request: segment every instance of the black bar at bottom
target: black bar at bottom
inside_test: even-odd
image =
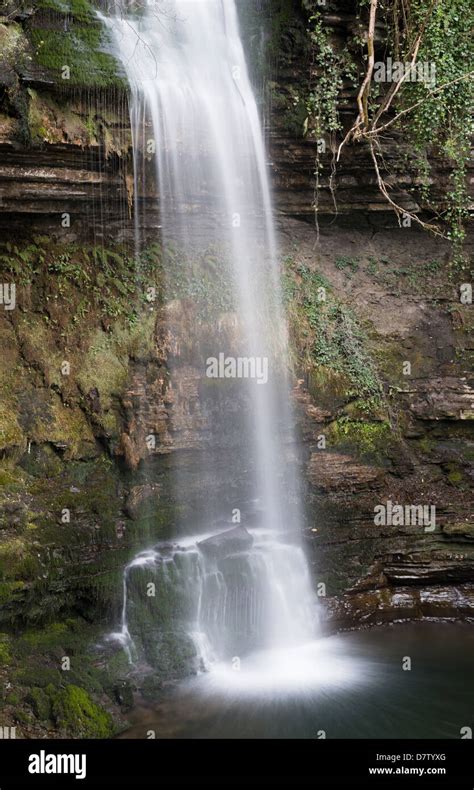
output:
[[[365,787],[391,787],[474,788],[472,740],[277,740],[118,740],[102,741],[80,740],[5,740],[0,740],[0,790],[18,787],[148,787],[172,786],[242,787],[257,783],[262,787]]]

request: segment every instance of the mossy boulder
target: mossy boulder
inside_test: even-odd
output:
[[[145,656],[150,665],[156,670],[159,676],[168,679],[178,679],[186,677],[195,669],[196,653],[196,648],[190,637],[184,630],[178,629],[163,630],[159,629],[151,629],[148,633],[142,635]]]
[[[82,738],[108,738],[113,734],[114,728],[112,718],[109,713],[100,707],[94,702],[86,691],[73,684],[62,690],[52,693],[52,715],[56,725],[70,736]]]

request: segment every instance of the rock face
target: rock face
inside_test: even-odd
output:
[[[339,453],[332,453],[323,451],[311,455],[308,465],[308,476],[311,483],[314,487],[319,488],[323,491],[337,491],[341,489],[341,480],[344,480],[345,494],[359,492],[369,485],[373,489],[375,483],[383,474],[383,470],[359,462],[353,457]]]
[[[207,556],[214,558],[224,558],[235,553],[249,550],[253,543],[253,539],[249,532],[243,527],[239,526],[225,531],[203,541],[198,542],[198,546],[201,552]]]
[[[159,507],[160,493],[160,486],[153,484],[137,485],[131,489],[126,499],[125,506],[125,512],[131,519],[135,520],[139,519],[144,509],[150,509],[154,510]]]
[[[55,32],[64,31],[64,12],[42,6],[22,13],[9,4],[9,22],[0,26],[4,65],[0,114],[0,223],[7,244],[0,258],[3,282],[17,284],[17,308],[9,313],[0,305],[1,382],[0,443],[3,499],[0,505],[0,599],[4,624],[68,616],[78,601],[88,617],[116,622],[120,605],[122,568],[144,541],[167,538],[170,527],[195,515],[181,513],[174,472],[195,492],[196,513],[207,514],[202,492],[215,483],[217,499],[230,503],[242,495],[245,464],[237,432],[231,433],[217,470],[205,464],[206,447],[219,439],[219,419],[228,417],[242,393],[225,382],[217,396],[201,385],[206,338],[218,328],[223,344],[232,349],[234,316],[223,307],[210,319],[199,316],[194,299],[177,297],[171,303],[143,306],[146,286],[164,286],[158,257],[144,275],[133,267],[133,254],[119,242],[133,238],[133,184],[126,89],[111,63],[94,60],[87,74],[76,60],[71,83],[64,84],[54,63],[41,54],[36,31],[55,48]],[[387,620],[403,611],[417,618],[430,611],[469,614],[468,585],[474,578],[474,557],[469,489],[472,479],[472,438],[469,433],[474,399],[469,369],[471,305],[460,303],[458,276],[448,277],[449,246],[410,228],[393,229],[363,146],[346,148],[337,173],[337,202],[341,223],[323,227],[318,241],[314,227],[315,142],[304,138],[294,99],[306,83],[309,65],[303,42],[306,17],[295,3],[287,47],[268,92],[269,164],[272,173],[282,256],[288,267],[288,297],[302,289],[305,298],[291,302],[295,413],[301,445],[302,497],[306,510],[305,537],[315,579],[326,584],[328,609],[339,623],[377,622],[379,609]],[[375,525],[373,508],[387,501],[436,506],[436,529],[430,534],[420,525]],[[400,204],[413,207],[411,176],[396,164],[406,156],[403,140],[387,137],[383,154],[393,168],[393,186]],[[355,18],[337,1],[322,11],[339,47],[346,43]],[[329,180],[332,152],[328,144],[320,185],[319,216],[332,222],[334,209]],[[154,184],[140,198],[147,214],[146,236],[159,240]],[[354,96],[345,85],[340,97],[345,123],[353,117]],[[435,159],[433,177],[441,194],[447,185],[444,163]],[[75,36],[90,26],[100,36],[91,18],[66,20]],[[329,309],[322,313],[315,295],[322,287]],[[72,374],[62,375],[63,362],[69,362]],[[238,530],[242,546],[248,533]],[[297,455],[288,448],[288,463]]]
[[[0,39],[2,43],[2,98],[0,104],[0,168],[1,226],[24,234],[26,217],[40,231],[56,233],[64,238],[79,238],[92,234],[101,239],[106,226],[108,235],[118,237],[120,226],[129,221],[129,210],[131,179],[127,159],[131,139],[125,85],[118,66],[112,57],[104,52],[105,35],[91,5],[86,0],[70,12],[60,3],[35,3],[26,11],[9,2],[7,22],[0,25]],[[102,212],[101,229],[97,221],[98,213]]]
[[[379,625],[389,622],[413,619],[420,619],[424,617],[454,619],[462,617],[470,619],[474,617],[474,593],[471,585],[462,585],[458,587],[440,585],[421,589],[406,587],[398,587],[396,591],[387,589],[347,595],[329,601],[324,606],[323,625],[330,629],[351,627],[356,623],[360,625]]]
[[[443,378],[430,379],[429,383],[422,381],[414,382],[414,389],[408,392],[409,409],[417,419],[433,421],[446,420],[472,420],[474,416],[474,389],[467,379],[461,379],[447,376]]]
[[[60,4],[42,4],[25,14],[12,7],[9,24],[0,26],[7,43],[3,62],[5,95],[0,117],[0,193],[2,201],[1,224],[22,232],[27,215],[43,230],[77,239],[91,233],[98,238],[133,238],[132,208],[134,197],[126,86],[120,66],[106,53],[107,39],[87,1],[81,14],[64,15]],[[303,137],[304,111],[311,71],[311,57],[308,49],[307,14],[297,2],[293,7],[286,35],[272,44],[281,48],[276,73],[267,78],[269,165],[272,175],[277,213],[314,222],[316,140]],[[320,159],[323,168],[318,188],[318,214],[324,226],[326,218],[335,218],[334,197],[337,193],[337,215],[351,224],[379,226],[395,223],[378,188],[367,146],[355,145],[345,148],[334,182],[331,176],[335,146],[329,139]],[[384,138],[383,156],[391,172],[388,181],[394,198],[406,210],[417,211],[424,207],[416,177],[408,165],[414,155],[401,137],[388,131]],[[355,14],[348,13],[342,0],[319,9],[336,51],[352,46],[351,41],[356,24]],[[139,196],[148,217],[144,234],[156,235],[160,223],[156,208],[156,185],[149,183]],[[343,85],[337,107],[346,125],[352,123],[356,109],[354,87]],[[439,194],[449,189],[447,164],[432,154],[433,180]],[[272,2],[263,2],[261,15],[255,21],[260,35],[272,26]],[[63,80],[58,60],[64,47],[64,63],[71,65],[71,79]],[[66,234],[62,216],[66,212],[71,218]],[[253,31],[251,50],[257,32]]]

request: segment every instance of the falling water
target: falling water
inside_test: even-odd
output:
[[[193,645],[199,667],[209,669],[215,661],[254,650],[288,647],[308,642],[314,635],[314,601],[307,563],[298,539],[300,527],[294,460],[288,459],[287,447],[292,440],[292,421],[286,372],[286,331],[281,301],[277,255],[265,150],[258,110],[249,79],[234,0],[175,0],[147,6],[138,14],[127,13],[127,3],[115,3],[115,15],[106,21],[113,35],[115,49],[126,70],[131,89],[131,117],[134,159],[136,240],[139,248],[142,228],[148,224],[143,198],[154,162],[163,243],[174,242],[188,256],[215,243],[230,262],[230,282],[234,298],[238,356],[268,364],[268,380],[241,380],[250,408],[239,408],[233,418],[248,456],[248,474],[261,517],[258,529],[246,523],[224,534],[209,523],[207,529],[218,538],[200,535],[157,546],[135,558],[125,570],[123,611],[120,637],[133,657],[135,633],[149,645],[148,659],[156,645],[163,645],[170,622],[178,623]],[[214,357],[227,352],[216,331]],[[145,587],[151,582],[156,586],[156,597],[147,599]],[[186,640],[181,640],[180,649],[186,653]],[[227,431],[225,419],[220,430]]]

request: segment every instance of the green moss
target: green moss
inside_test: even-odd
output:
[[[85,690],[71,684],[65,689],[52,694],[52,715],[57,726],[66,731],[69,736],[84,738],[109,738],[114,732],[113,722],[109,713],[98,706]]]
[[[25,583],[19,580],[12,582],[0,582],[0,605],[4,605],[15,600],[15,594],[25,588]]]
[[[103,689],[102,677],[101,672],[91,665],[90,664],[86,656],[81,658],[81,666],[77,667],[75,662],[73,662],[73,666],[67,674],[68,676],[68,682],[85,689],[89,693],[94,693],[98,694],[102,693]],[[87,666],[82,666],[82,664],[87,664]]]
[[[177,679],[187,677],[192,671],[196,656],[195,645],[185,631],[174,628],[169,630],[149,628],[142,636],[143,647],[147,662],[156,670],[159,676],[165,679]]]
[[[14,714],[14,718],[17,723],[22,725],[27,726],[34,724],[35,722],[34,718],[32,714],[26,710],[20,708],[15,710]]]
[[[15,672],[14,677],[15,681],[20,685],[33,688],[34,687],[44,688],[49,687],[54,688],[59,687],[61,680],[61,675],[60,670],[43,667],[26,667]]]
[[[0,467],[0,486],[7,487],[16,486],[18,479],[20,476],[17,471],[14,467],[9,465],[4,466]]]
[[[108,673],[112,675],[116,676],[127,673],[130,669],[128,658],[124,650],[119,650],[109,659],[107,663]]]
[[[15,446],[22,446],[24,443],[24,435],[18,423],[16,411],[16,405],[15,401],[8,402],[8,400],[0,405],[0,449]]]
[[[457,522],[443,525],[442,530],[443,534],[456,540],[463,539],[473,541],[474,539],[474,523],[466,521],[467,522]]]
[[[447,474],[448,479],[451,484],[456,487],[462,486],[465,481],[464,475],[462,469],[458,464],[454,462],[449,462],[445,467]]]
[[[65,472],[65,465],[63,460],[55,450],[47,444],[35,445],[30,446],[30,452],[25,454],[21,460],[21,468],[30,476],[41,479],[59,478]],[[59,439],[64,445],[65,434],[59,435]]]
[[[0,544],[0,581],[33,579],[37,574],[40,566],[32,545],[27,541],[22,538],[4,539]]]
[[[344,416],[346,416],[355,421],[376,422],[382,422],[388,420],[388,409],[386,403],[380,397],[372,397],[358,398],[345,404],[342,410]]]
[[[10,637],[6,634],[0,634],[0,666],[8,664],[11,660],[10,643]]]
[[[325,365],[319,365],[310,371],[308,375],[308,389],[314,401],[324,408],[332,409],[346,403],[348,396],[348,391],[351,385],[348,375]]]
[[[30,448],[29,457],[22,461],[24,468],[32,474],[57,476],[62,470],[62,461],[51,447],[43,447],[49,443],[61,445],[64,460],[68,461],[75,458],[82,458],[96,454],[95,437],[82,409],[65,405],[57,394],[50,389],[31,393],[31,397],[27,399],[21,395],[18,407],[18,421],[24,433],[34,445]],[[37,351],[38,359],[51,383],[68,390],[68,382],[61,381],[60,365],[64,354],[58,354],[54,346],[54,337],[41,325],[37,326],[35,322],[22,323],[19,330],[20,337],[29,344],[34,336],[43,338],[42,349]],[[39,333],[34,331],[39,328]]]
[[[86,118],[79,105],[76,110],[74,103],[70,101],[67,105],[58,101],[52,96],[44,92],[40,94],[33,89],[29,87],[28,123],[30,138],[33,143],[41,143],[46,142],[50,144],[67,142],[83,146],[97,144],[100,134],[96,123],[93,118],[91,112]]]
[[[60,14],[71,16],[79,21],[85,22],[89,22],[94,19],[93,14],[93,7],[88,0],[38,0],[35,4],[38,9],[46,10],[50,10]]]
[[[53,623],[44,626],[40,629],[27,631],[23,636],[23,639],[34,649],[46,650],[59,644],[68,631],[68,626],[64,623]]]
[[[101,330],[97,330],[93,338],[78,375],[78,382],[83,392],[88,392],[97,386],[100,396],[102,412],[97,418],[105,430],[112,433],[116,433],[118,429],[118,415],[114,408],[116,400],[124,388],[128,377],[128,355],[121,354],[116,342],[115,334],[110,335]]]
[[[328,431],[328,445],[342,448],[346,447],[357,452],[359,456],[372,460],[380,460],[386,453],[387,448],[393,440],[393,434],[389,422],[374,422],[356,421],[346,417],[342,417],[330,424]]]
[[[422,453],[428,455],[434,450],[435,444],[432,440],[427,437],[424,437],[418,441],[418,446]]]
[[[152,343],[156,314],[146,299],[147,288],[153,286],[161,293],[164,274],[157,262],[158,246],[145,252],[139,264],[121,247],[106,249],[57,243],[43,237],[25,245],[6,245],[0,261],[6,271],[24,284],[42,290],[42,299],[50,304],[49,312],[31,310],[19,317],[16,340],[12,337],[13,349],[20,342],[27,350],[29,359],[40,368],[50,392],[40,390],[25,399],[24,391],[31,378],[18,356],[8,364],[5,394],[0,411],[0,446],[24,446],[27,438],[36,443],[56,442],[67,447],[65,459],[95,454],[95,445],[91,425],[98,424],[111,439],[117,438],[119,427],[118,399],[127,380],[129,359],[146,358]],[[64,349],[64,315],[73,315],[75,343]],[[100,408],[92,411],[86,396],[94,388],[99,392]],[[65,359],[71,364],[71,376],[62,375],[61,366]],[[98,327],[102,318],[107,318],[105,329]],[[25,415],[17,422],[17,412]],[[47,285],[44,277],[45,269],[48,273]]]
[[[37,63],[54,74],[59,84],[81,87],[107,87],[116,86],[125,87],[126,83],[118,74],[116,61],[112,56],[102,51],[104,32],[95,17],[90,14],[76,16],[76,20],[71,23],[66,31],[60,31],[43,28],[34,28],[31,32],[31,39]],[[65,65],[69,68],[69,79],[64,79],[62,76]]]
[[[31,706],[36,717],[41,720],[47,720],[51,718],[52,708],[51,697],[44,688],[37,687],[33,687],[30,691],[26,699],[26,700]],[[46,688],[50,690],[52,689],[54,694],[54,687],[51,686]]]

